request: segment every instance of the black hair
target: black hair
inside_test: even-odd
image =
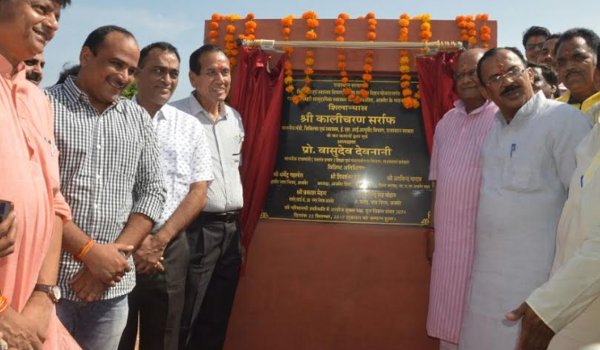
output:
[[[596,33],[592,30],[585,28],[572,28],[563,33],[556,44],[554,50],[554,54],[556,54],[560,45],[566,41],[572,39],[576,37],[580,37],[584,39],[589,48],[596,54],[597,50],[600,45],[600,39]]]
[[[553,33],[549,36],[546,39],[546,41],[554,39],[559,39],[562,34],[563,33],[558,32],[557,33]]]
[[[180,56],[177,49],[171,44],[167,42],[155,42],[146,46],[140,51],[140,55],[138,63],[138,68],[142,68],[145,60],[150,52],[154,49],[158,49],[175,54],[177,58],[178,62],[180,62]]]
[[[532,26],[525,31],[523,35],[522,42],[523,46],[525,47],[527,42],[530,37],[535,36],[543,36],[547,39],[551,34],[549,30],[547,28],[539,26]]]
[[[493,48],[485,52],[478,62],[477,67],[477,75],[480,82],[485,87],[485,82],[483,81],[482,72],[482,64],[488,59],[496,56],[499,51],[503,50],[507,50],[512,52],[519,57],[522,62],[524,67],[527,67],[527,62],[520,50],[514,47],[499,47]]]
[[[67,6],[71,4],[71,0],[52,0],[55,2],[59,3],[61,7],[61,8],[65,8]]]
[[[121,27],[114,25],[106,25],[97,28],[89,34],[84,43],[82,47],[88,47],[91,51],[96,56],[105,39],[107,35],[113,32],[118,32],[130,37],[135,40],[135,38],[132,33],[125,29]]]
[[[189,64],[189,69],[196,74],[200,74],[201,68],[200,63],[200,59],[205,53],[214,52],[220,52],[224,54],[223,50],[217,46],[209,44],[205,44],[196,50],[190,55]]]
[[[544,64],[537,63],[531,62],[527,62],[527,67],[534,68],[539,68],[541,71],[542,75],[545,80],[549,85],[558,87],[559,83],[558,77],[555,71],[550,67]]]
[[[75,65],[67,66],[65,65],[59,75],[59,77],[56,83],[54,84],[56,85],[64,83],[66,79],[70,76],[77,76],[79,72],[80,68],[80,67],[79,63]]]

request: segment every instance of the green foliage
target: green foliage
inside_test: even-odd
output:
[[[137,84],[135,80],[133,83],[128,86],[122,91],[121,96],[125,97],[129,99],[133,99],[132,98],[137,92]]]

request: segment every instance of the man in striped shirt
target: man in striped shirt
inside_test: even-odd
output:
[[[430,169],[430,180],[434,181],[434,203],[435,245],[432,266],[427,330],[429,335],[440,339],[440,349],[456,349],[458,341],[463,311],[474,253],[475,224],[481,179],[480,154],[484,139],[493,124],[497,107],[482,95],[481,87],[476,74],[477,63],[484,53],[483,49],[472,49],[462,53],[458,60],[454,77],[456,91],[461,99],[455,102],[455,107],[446,113],[436,127]]]
[[[78,75],[68,77],[65,83],[53,86],[47,92],[53,104],[55,116],[55,134],[60,154],[59,162],[62,191],[73,212],[73,221],[65,224],[59,283],[66,297],[58,304],[59,318],[84,349],[116,349],[127,320],[127,295],[136,284],[131,254],[142,242],[162,213],[165,194],[156,135],[147,112],[135,103],[120,97],[122,90],[132,82],[139,58],[139,48],[132,34],[125,29],[115,26],[104,26],[93,31],[85,41],[80,54],[81,67]]]

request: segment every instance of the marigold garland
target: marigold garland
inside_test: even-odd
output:
[[[413,98],[412,83],[412,78],[410,74],[410,58],[408,50],[400,50],[400,71],[401,75],[400,80],[400,84],[402,95],[401,99],[403,106],[407,109],[418,108],[419,102]],[[410,16],[404,12],[400,17],[398,22],[400,27],[399,38],[399,42],[409,42],[409,35]]]
[[[211,21],[209,27],[210,29],[208,34],[209,38],[209,43],[213,45],[217,45],[218,44],[219,28],[219,21],[221,20],[221,16],[220,15],[215,13],[211,17]]]
[[[253,13],[248,13],[245,18],[244,30],[244,34],[240,34],[238,37],[243,40],[254,40],[255,38],[255,34],[257,26],[257,24],[255,20],[254,22],[255,17]]]
[[[477,34],[476,25],[474,19],[472,15],[467,15],[463,16],[457,16],[455,20],[459,28],[460,32],[460,41],[467,42],[469,47],[474,47],[477,43]]]
[[[291,95],[292,103],[297,104],[306,100],[307,96],[311,94],[312,90],[310,85],[312,81],[312,76],[314,73],[314,50],[310,49],[307,49],[305,55],[305,67],[304,71],[305,77],[303,80],[304,84],[299,90],[298,94],[294,94],[295,88],[293,84],[293,69],[291,61],[289,57],[292,51],[291,49],[285,49],[288,54],[288,58],[284,64],[285,74],[284,83],[286,86],[285,90]],[[302,14],[302,19],[304,19],[308,28],[305,34],[305,38],[309,40],[316,40],[318,36],[315,30],[319,25],[318,16],[315,11],[308,11]],[[284,40],[289,40],[289,36],[293,22],[293,16],[288,16],[281,20],[283,27],[282,31],[284,35]]]
[[[484,48],[489,48],[489,43],[491,39],[491,29],[487,24],[488,19],[489,21],[489,16],[486,14],[477,14],[476,19],[484,24],[480,27],[480,35],[479,37],[482,44],[480,45]]]
[[[293,47],[284,47],[284,50],[287,54],[286,60],[284,63],[284,69],[285,79],[284,77],[285,91],[291,95],[295,90],[293,77],[293,68],[291,60],[291,55],[293,51]],[[291,30],[293,23],[294,18],[291,14],[281,19],[281,23],[283,27],[282,30],[283,37],[285,41],[289,41],[289,38],[291,34]]]

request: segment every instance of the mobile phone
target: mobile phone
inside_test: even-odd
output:
[[[13,207],[13,203],[9,201],[0,199],[0,222],[4,221],[8,214],[12,208]]]

